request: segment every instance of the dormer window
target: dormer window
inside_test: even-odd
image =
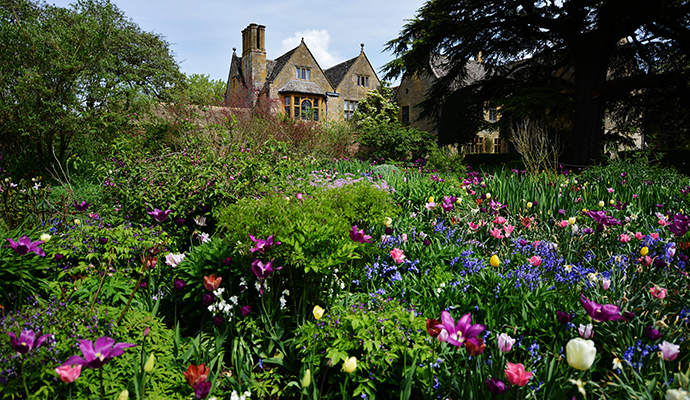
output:
[[[302,80],[310,80],[310,71],[312,70],[308,69],[310,68],[296,67],[296,78]]]

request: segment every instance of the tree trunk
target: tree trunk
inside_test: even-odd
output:
[[[575,118],[572,136],[569,145],[561,156],[563,163],[571,167],[588,166],[599,162],[602,140],[604,133],[604,124],[606,101],[601,90],[602,84],[606,81],[611,50],[604,48],[605,44],[600,42],[591,46],[585,46],[579,51],[575,51],[574,73],[575,87]]]

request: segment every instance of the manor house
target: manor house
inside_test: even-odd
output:
[[[321,68],[304,41],[293,49],[273,60],[266,59],[265,40],[265,26],[252,23],[242,31],[242,54],[239,58],[234,47],[227,84],[226,100],[238,97],[249,88],[280,101],[281,110],[288,118],[311,120],[323,122],[340,121],[350,119],[359,101],[365,97],[370,90],[379,89],[381,83],[364,52],[363,43],[359,55],[325,70]]]

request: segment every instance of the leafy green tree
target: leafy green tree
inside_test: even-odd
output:
[[[385,85],[378,90],[373,90],[368,93],[366,97],[357,104],[357,110],[353,113],[352,120],[355,126],[359,128],[368,128],[372,125],[377,125],[389,123],[394,123],[398,121],[399,107],[392,101],[392,89]]]
[[[128,129],[133,116],[148,103],[169,100],[172,86],[184,81],[167,43],[160,35],[143,31],[107,0],[82,0],[65,9],[34,0],[3,0],[0,4],[0,150],[10,156],[15,165],[40,169],[54,155],[62,161],[76,148],[95,151],[96,145]]]
[[[223,103],[226,89],[226,83],[221,80],[216,80],[210,79],[210,75],[198,74],[186,75],[186,83],[177,94],[177,100],[189,104],[203,106],[218,106]]]
[[[690,3],[673,0],[646,1],[612,0],[491,0],[479,2],[471,0],[429,0],[418,12],[417,16],[405,26],[400,37],[389,42],[388,47],[398,57],[386,66],[387,79],[403,73],[430,73],[433,57],[443,56],[442,68],[447,74],[437,80],[428,97],[438,102],[447,99],[452,100],[458,91],[470,94],[454,98],[469,98],[478,103],[493,99],[507,97],[528,87],[539,87],[555,83],[561,87],[561,93],[572,98],[574,113],[572,134],[564,159],[572,164],[587,165],[598,161],[604,135],[604,122],[607,106],[645,89],[656,88],[686,88],[686,67],[668,61],[686,57],[690,49]],[[468,77],[470,60],[482,58],[485,71],[484,78],[477,83],[462,85]],[[439,123],[439,138],[445,142],[453,142],[452,124]],[[479,113],[474,113],[474,120],[467,123],[478,124]],[[440,117],[453,115],[444,109]]]
[[[357,104],[357,109],[353,114],[352,120],[357,136],[360,157],[395,161],[412,159],[425,156],[435,149],[436,137],[432,134],[402,125],[398,119],[399,107],[392,101],[392,89],[385,85],[379,90],[374,90],[369,92],[366,97]]]

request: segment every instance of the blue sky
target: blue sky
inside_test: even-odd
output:
[[[274,59],[298,45],[302,37],[323,69],[360,54],[360,43],[365,43],[365,52],[372,65],[377,71],[394,57],[390,52],[382,52],[386,42],[396,37],[407,20],[413,18],[419,8],[424,4],[424,0],[402,0],[390,1],[376,0],[324,1],[230,0],[111,0],[126,16],[145,30],[161,34],[169,42],[182,71],[187,74],[203,74],[226,82],[233,46],[241,53],[241,32],[250,22],[266,26],[266,42],[267,58]],[[53,5],[65,7],[75,0],[48,0]]]

